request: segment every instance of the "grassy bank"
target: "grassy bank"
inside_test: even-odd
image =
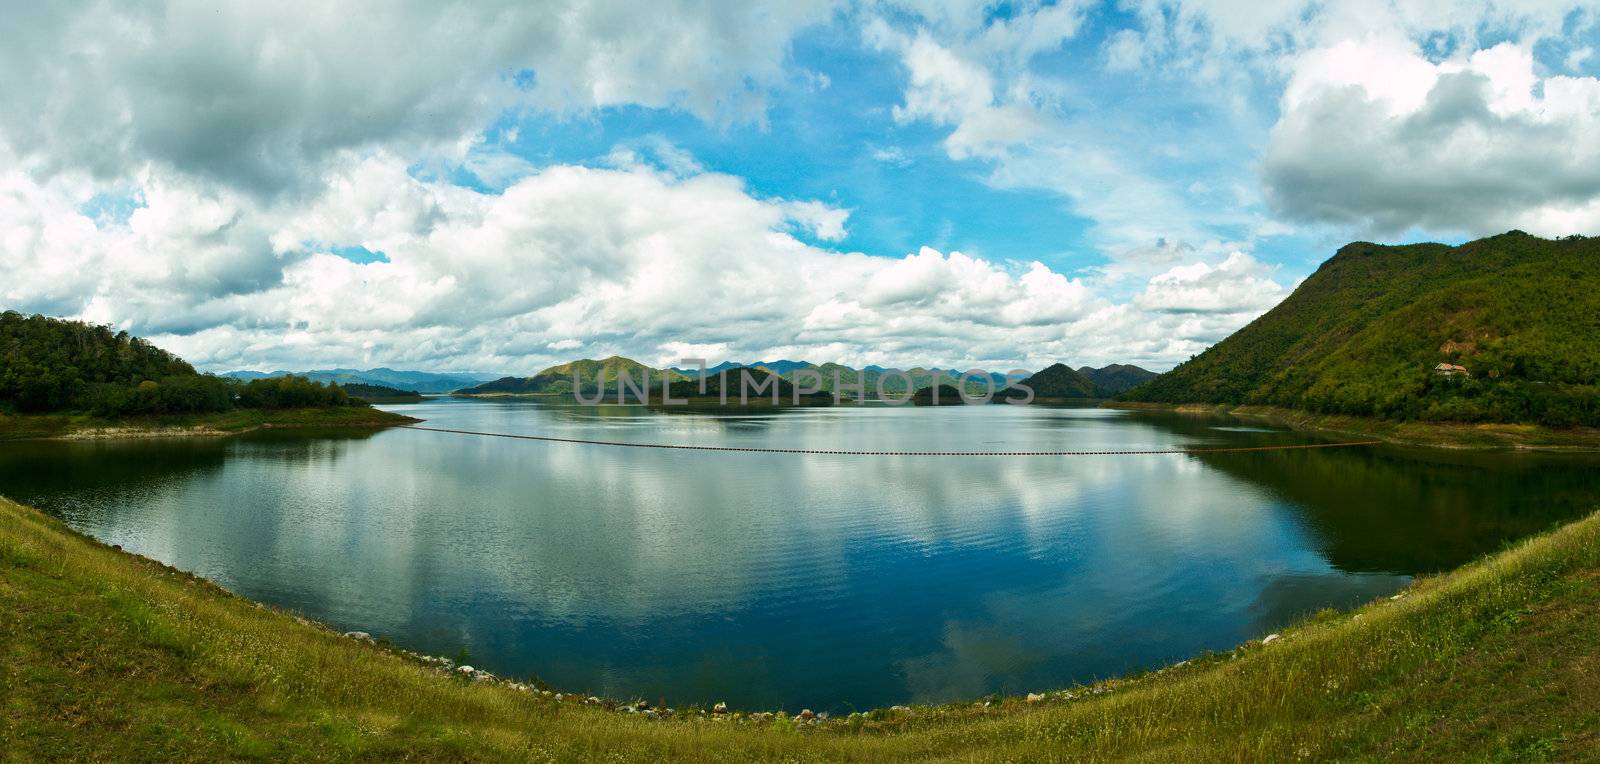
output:
[[[0,415],[0,440],[48,438],[99,438],[228,435],[266,427],[302,428],[319,427],[383,427],[420,421],[403,415],[362,406],[280,409],[236,409],[224,412],[202,414],[135,416],[108,419],[86,415],[62,414],[32,415]]]
[[[1326,614],[1283,632],[1282,637],[1152,674],[1025,698],[892,710],[818,724],[689,714],[656,721],[492,683],[459,679],[412,659],[245,601],[196,578],[98,544],[29,508],[0,499],[0,684],[0,735],[12,759],[216,760],[238,758],[476,760],[886,760],[1032,761],[1101,759],[1277,761],[1328,759],[1471,760],[1595,759],[1600,748],[1600,514],[1448,575],[1420,581],[1396,601],[1382,600],[1350,614]]]
[[[1140,411],[1158,411],[1200,416],[1234,416],[1258,419],[1300,430],[1342,436],[1379,439],[1398,444],[1448,448],[1481,449],[1578,450],[1600,450],[1600,429],[1583,427],[1560,429],[1525,424],[1434,422],[1415,421],[1401,422],[1366,417],[1327,415],[1269,406],[1242,406],[1199,404],[1167,404],[1115,401],[1103,405],[1113,408]]]

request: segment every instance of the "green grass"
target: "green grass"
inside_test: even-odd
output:
[[[182,415],[155,415],[107,418],[78,414],[0,415],[0,440],[73,437],[131,437],[157,435],[233,434],[261,428],[370,427],[390,426],[420,421],[413,418],[364,406],[342,406],[289,409],[236,409],[224,412]]]
[[[1048,695],[1039,703],[1016,699],[884,711],[818,725],[687,716],[655,721],[504,687],[449,677],[390,650],[345,639],[310,623],[233,596],[206,582],[85,539],[35,510],[0,499],[0,753],[0,759],[166,760],[295,759],[701,761],[731,760],[1140,761],[1238,761],[1355,760],[1482,761],[1600,760],[1600,515],[1592,516],[1450,574],[1418,581],[1398,601],[1382,600],[1350,614],[1324,613],[1284,632],[1282,639],[1200,659],[1161,672]]]

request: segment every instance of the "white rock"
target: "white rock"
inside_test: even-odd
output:
[[[1281,638],[1281,634],[1274,633],[1266,636],[1262,641],[1263,644],[1269,644]]]
[[[360,631],[350,631],[343,634],[344,637],[358,640],[368,641],[372,641],[372,637],[369,633]]]
[[[455,670],[462,675],[473,675],[476,671],[471,665],[462,665]]]
[[[1046,697],[1040,693],[1029,693],[1026,697],[1026,701],[1031,703],[1043,701]]]

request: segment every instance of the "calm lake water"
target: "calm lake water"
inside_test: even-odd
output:
[[[205,576],[246,597],[301,611],[343,630],[364,630],[421,652],[457,656],[507,677],[535,675],[561,689],[625,698],[833,711],[1031,691],[1157,666],[1260,636],[1320,607],[1345,607],[1388,594],[1417,574],[1446,569],[1596,508],[1600,477],[1595,458],[1435,452],[1382,447],[1199,455],[1032,457],[878,457],[660,451],[392,430],[357,434],[256,433],[232,439],[0,443],[0,493],[35,504],[102,540]],[[1043,407],[847,407],[741,413],[668,413],[635,407],[578,408],[514,401],[437,400],[395,408],[439,427],[646,442],[826,449],[1093,450],[1303,443],[1313,439],[1245,422]]]

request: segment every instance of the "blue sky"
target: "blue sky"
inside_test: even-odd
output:
[[[660,151],[680,153],[709,170],[741,177],[759,197],[816,199],[851,210],[853,222],[845,238],[827,245],[894,257],[927,245],[1002,260],[1037,260],[1066,273],[1104,264],[1109,259],[1090,233],[1095,221],[1076,213],[1069,200],[1047,190],[1006,187],[989,181],[990,162],[950,158],[942,144],[950,130],[918,121],[895,120],[907,74],[898,56],[868,46],[847,14],[796,37],[788,60],[798,75],[781,84],[761,121],[718,124],[687,112],[622,106],[582,113],[514,112],[498,118],[485,147],[517,156],[538,167],[560,164],[602,164],[617,147],[628,148],[659,164],[671,163]],[[1085,33],[1034,59],[1036,70],[1059,78],[1069,89],[1062,112],[1094,121],[1097,129],[1142,149],[1201,142],[1209,145],[1206,153],[1160,161],[1159,170],[1174,188],[1185,189],[1197,182],[1220,188],[1250,179],[1251,143],[1262,141],[1275,108],[1270,91],[1246,94],[1249,114],[1225,114],[1213,96],[1195,96],[1189,83],[1150,72],[1110,75],[1100,67],[1107,36],[1133,22],[1127,14],[1108,7],[1089,10]],[[1321,259],[1301,257],[1305,240],[1278,242],[1279,257],[1301,274]],[[490,192],[500,189],[462,170],[454,181]],[[1223,238],[1246,238],[1249,232],[1220,222],[1214,227]],[[990,10],[991,16],[1005,16],[1003,5]]]
[[[801,0],[778,4],[677,0],[647,6],[603,0],[400,8],[358,0],[265,6],[148,0],[116,7],[66,3],[18,10],[0,40],[0,242],[0,307],[78,317],[145,334],[208,369],[376,366],[527,373],[567,359],[622,354],[663,365],[698,355],[716,361],[785,357],[861,364],[1014,367],[1129,361],[1162,370],[1202,350],[1278,302],[1344,242],[1462,241],[1516,227],[1550,237],[1600,230],[1600,32],[1588,4],[1548,0],[1508,6],[1468,0],[1249,3],[1230,0],[995,3]]]

